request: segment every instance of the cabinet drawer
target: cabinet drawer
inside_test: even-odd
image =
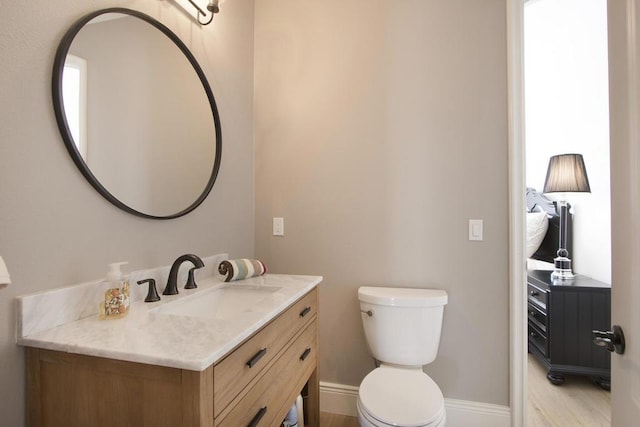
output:
[[[298,332],[313,319],[315,319],[317,312],[317,290],[314,289],[284,312],[261,330],[214,366],[214,416],[217,417],[251,380],[256,377]]]
[[[528,327],[529,343],[534,345],[545,357],[548,357],[548,343],[547,336],[543,332],[538,329],[529,321]]]
[[[216,420],[215,427],[236,427],[253,426],[258,427],[280,425],[282,419],[276,419],[279,415],[284,418],[286,411],[293,402],[289,400],[288,392],[283,394],[283,390],[288,390],[302,378],[306,378],[315,369],[317,361],[317,322],[313,321],[273,365],[237,403],[222,420]]]
[[[530,323],[534,323],[542,332],[547,333],[547,318],[546,311],[543,310],[536,305],[529,302],[528,305],[528,319]]]
[[[548,295],[546,291],[535,286],[528,282],[527,287],[528,300],[542,307],[546,310],[547,303],[548,299]]]

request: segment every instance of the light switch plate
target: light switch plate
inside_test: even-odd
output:
[[[474,241],[483,241],[483,220],[479,219],[469,219],[469,240]]]

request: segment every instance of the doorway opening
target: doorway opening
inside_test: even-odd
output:
[[[563,308],[554,308],[549,300],[537,304],[538,299],[528,298],[526,309],[528,328],[528,425],[610,424],[609,395],[586,377],[597,379],[604,367],[599,350],[584,342],[594,322],[603,324],[603,328],[610,326],[610,298],[596,306],[593,298],[605,298],[611,284],[611,236],[608,86],[607,0],[528,0],[524,6],[524,59],[525,185],[543,193],[550,156],[576,152],[584,157],[591,193],[544,194],[551,201],[567,200],[571,206],[571,254],[574,274],[593,280],[587,284],[597,290],[597,296],[591,295],[591,289],[580,297],[589,301],[588,306],[571,308],[568,300],[562,299]],[[527,283],[537,293],[536,280],[553,285],[544,273],[533,273],[553,269],[550,260],[527,252]],[[560,288],[541,289],[556,305],[564,296],[560,291],[549,297]],[[578,368],[564,372],[565,365],[583,366],[588,373],[582,377]],[[579,339],[570,340],[571,330],[586,330]],[[599,382],[606,389],[606,382]]]

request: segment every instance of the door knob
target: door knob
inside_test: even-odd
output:
[[[600,347],[605,347],[608,351],[613,352],[615,351],[618,354],[623,354],[625,350],[625,338],[621,327],[613,324],[612,331],[605,331],[593,330],[592,335],[593,343]]]

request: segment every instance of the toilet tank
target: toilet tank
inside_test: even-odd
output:
[[[436,357],[440,340],[444,307],[448,301],[447,293],[443,290],[410,288],[366,287],[360,287],[358,293],[365,336],[370,350],[374,358],[385,363],[409,366],[421,366],[431,363]]]

